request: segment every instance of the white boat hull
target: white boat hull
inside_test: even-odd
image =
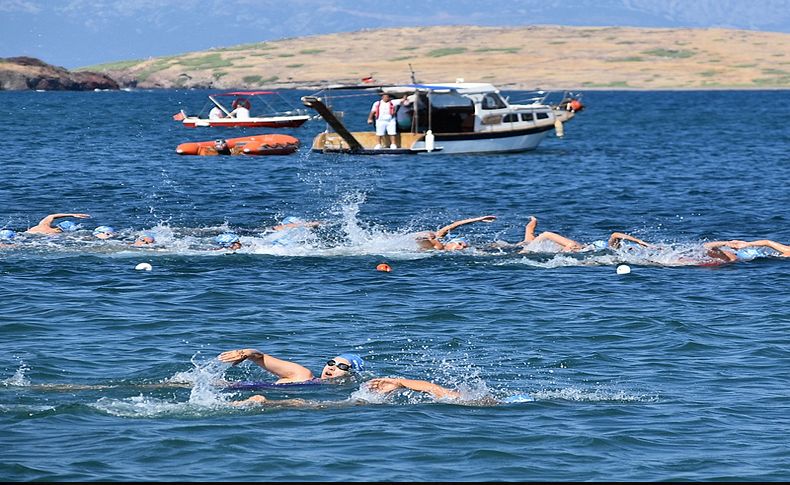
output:
[[[516,152],[534,150],[549,133],[553,127],[549,126],[544,129],[530,131],[478,133],[466,135],[451,135],[437,134],[434,138],[434,146],[442,149],[438,153],[446,154],[500,152]],[[422,150],[426,149],[424,140],[419,140],[412,145],[413,149]]]

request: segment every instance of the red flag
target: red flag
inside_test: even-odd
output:
[[[178,113],[172,116],[173,120],[177,121],[181,121],[185,119],[186,116],[183,110]]]
[[[373,76],[372,75],[361,79],[362,82],[365,83],[370,83],[374,82]]]

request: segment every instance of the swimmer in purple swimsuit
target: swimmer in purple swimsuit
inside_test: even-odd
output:
[[[221,353],[217,358],[222,362],[236,365],[246,360],[251,361],[279,378],[274,384],[284,384],[305,383],[313,381],[323,382],[350,376],[354,373],[363,371],[365,367],[365,362],[359,355],[348,353],[341,354],[327,361],[321,373],[320,378],[316,378],[312,371],[301,365],[293,362],[282,360],[254,349],[238,349]],[[265,396],[255,395],[243,401],[239,401],[232,403],[235,405],[265,402]]]

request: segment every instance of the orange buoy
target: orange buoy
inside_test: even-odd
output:
[[[376,268],[377,271],[387,272],[391,272],[392,269],[391,268],[387,263],[380,263],[382,264],[378,264]]]

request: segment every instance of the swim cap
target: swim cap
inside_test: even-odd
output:
[[[759,249],[754,247],[747,247],[736,251],[736,255],[739,260],[750,261],[759,257],[763,255]]]
[[[107,234],[112,235],[115,233],[115,229],[110,226],[106,226],[102,225],[97,227],[93,230],[93,235],[98,237],[99,236],[103,234]]]
[[[71,221],[67,220],[59,223],[56,226],[64,232],[72,232],[77,230],[78,229],[78,225]]]
[[[10,229],[4,229],[0,230],[0,240],[5,240],[9,241],[13,239],[16,235],[15,231],[14,231]]]
[[[464,244],[469,245],[469,240],[465,237],[455,237],[450,239],[444,244],[449,244],[453,243],[460,244]]]
[[[289,224],[300,223],[304,222],[304,220],[298,217],[292,216],[287,216],[282,220],[282,224]]]
[[[141,242],[145,244],[154,244],[156,241],[154,234],[149,232],[144,232],[138,236],[136,240],[136,241]]]
[[[531,396],[527,394],[523,393],[521,394],[517,394],[506,397],[500,400],[504,403],[516,403],[533,402],[535,399]]]
[[[605,249],[609,247],[607,241],[601,240],[597,240],[589,244],[592,249],[597,250]]]
[[[234,243],[239,242],[239,236],[234,233],[224,233],[216,236],[215,241],[222,246],[225,247],[229,246]]]
[[[363,371],[365,367],[365,362],[362,357],[356,354],[349,353],[340,354],[338,357],[343,358],[349,361],[353,370],[358,371]]]

